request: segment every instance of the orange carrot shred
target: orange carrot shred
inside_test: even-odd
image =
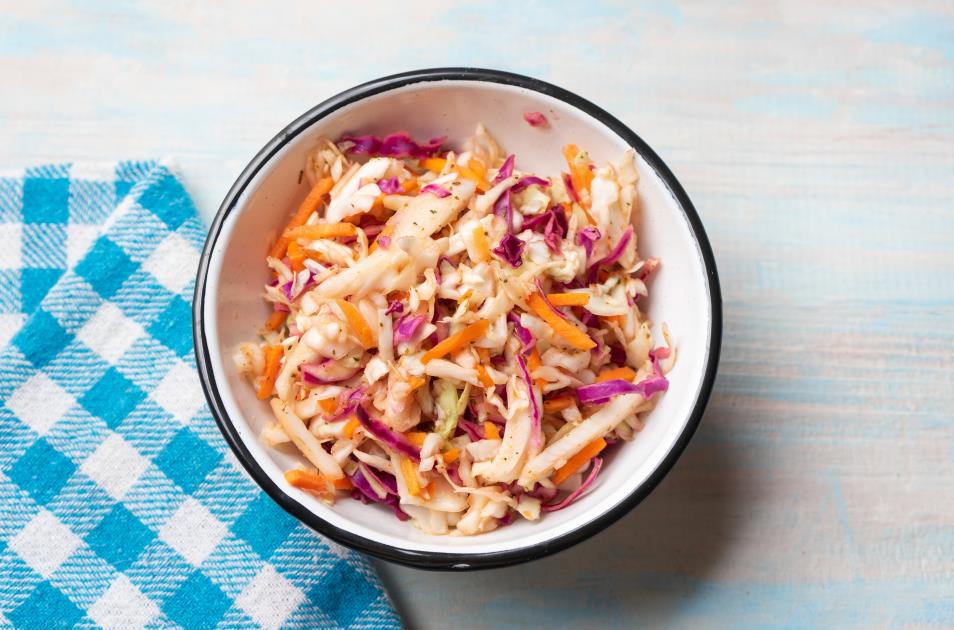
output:
[[[370,327],[356,306],[346,300],[338,298],[334,300],[343,313],[355,337],[365,350],[376,346],[376,339]]]
[[[428,433],[421,431],[409,431],[404,434],[408,441],[417,446],[422,446]]]
[[[317,402],[319,408],[327,414],[332,414],[337,408],[338,404],[336,398],[328,398],[322,399]]]
[[[434,157],[430,157],[421,160],[420,165],[426,169],[436,173],[440,173],[446,165],[447,161],[443,158]]]
[[[288,316],[288,313],[284,311],[274,311],[267,319],[264,325],[265,330],[274,331],[279,329],[286,320]]]
[[[478,364],[475,366],[478,376],[478,378],[483,386],[488,388],[490,387],[494,387],[495,383],[483,365]]]
[[[284,349],[281,345],[269,346],[265,351],[265,365],[263,373],[257,393],[257,398],[261,400],[266,400],[272,395],[280,367],[280,362],[283,355]]]
[[[426,377],[420,376],[413,376],[408,379],[408,383],[411,391],[413,391],[421,387],[427,383]]]
[[[353,436],[356,429],[360,426],[360,422],[356,418],[352,417],[345,426],[343,430],[343,434],[346,439],[352,439]]]
[[[546,322],[554,331],[576,349],[581,350],[590,350],[596,346],[595,342],[585,333],[569,322],[564,319],[549,306],[541,295],[533,292],[528,298],[528,303],[532,311]]]
[[[324,177],[316,183],[302,202],[283,232],[268,252],[268,256],[275,258],[282,258],[291,240],[284,233],[291,229],[304,225],[312,213],[317,210],[323,198],[334,186],[332,177]]]
[[[304,225],[292,228],[286,231],[285,235],[291,239],[304,238],[313,240],[326,238],[349,237],[357,235],[357,229],[354,224],[346,222],[339,222],[333,223],[309,225]]]
[[[573,394],[564,394],[543,401],[544,413],[556,413],[573,405],[575,401]]]
[[[541,366],[542,362],[540,355],[537,349],[534,347],[527,360],[528,371],[531,376]],[[534,383],[537,387],[542,389],[546,382],[544,378],[538,377],[534,379]]]
[[[445,464],[451,464],[459,458],[460,452],[458,448],[454,447],[444,452],[442,456]]]
[[[631,381],[635,378],[636,374],[630,367],[623,367],[613,368],[602,371],[597,377],[596,382],[603,382],[609,380],[622,380]]]
[[[426,352],[421,358],[421,363],[426,364],[432,360],[442,357],[450,353],[463,347],[486,334],[489,324],[488,320],[479,320],[460,331],[448,337]]]
[[[293,486],[326,495],[331,493],[332,485],[318,472],[296,469],[287,471],[284,474],[286,481]]]
[[[547,295],[548,300],[555,306],[585,306],[589,301],[589,295],[584,293],[552,293]]]
[[[484,192],[490,188],[491,184],[485,179],[468,167],[462,167],[458,166],[457,169],[460,172],[461,176],[475,182],[479,191]]]
[[[493,422],[489,421],[484,421],[484,433],[485,439],[494,440],[502,440],[501,436],[497,427]]]
[[[411,459],[404,457],[400,457],[400,471],[407,487],[409,493],[414,496],[419,496],[421,493],[421,489],[417,477],[415,464]]]
[[[478,224],[473,230],[472,237],[474,248],[477,255],[477,260],[483,262],[487,262],[491,260],[491,253],[490,244],[486,234],[482,226]]]
[[[553,484],[558,485],[564,481],[571,475],[580,469],[592,458],[601,452],[607,445],[606,441],[601,437],[586,445],[577,453],[568,460],[565,465],[556,470],[552,477]]]
[[[394,231],[394,225],[388,224],[383,228],[374,241],[369,249],[369,254],[374,252],[378,248],[380,240],[382,236],[389,237]]]
[[[467,166],[478,175],[482,178],[486,178],[486,167],[483,162],[483,161],[476,157],[472,157],[468,162]]]

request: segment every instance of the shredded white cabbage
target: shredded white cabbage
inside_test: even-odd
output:
[[[521,169],[481,124],[457,153],[403,139],[382,156],[366,155],[392,140],[350,138],[345,144],[321,139],[307,157],[304,170],[309,185],[328,192],[309,216],[298,216],[265,262],[274,277],[262,293],[275,311],[257,343],[241,343],[232,355],[236,368],[269,403],[275,420],[264,427],[259,438],[271,448],[294,446],[314,469],[300,468],[286,476],[290,484],[314,489],[326,502],[352,494],[401,509],[420,530],[436,535],[477,535],[507,524],[512,518],[539,519],[599,470],[594,460],[609,443],[635,438],[675,362],[675,350],[663,326],[664,345],[658,345],[639,301],[646,300],[658,259],[639,256],[636,234],[627,235],[639,212],[635,152],[626,151],[618,163],[594,164],[587,153],[569,145],[564,149],[569,174],[546,176]]]

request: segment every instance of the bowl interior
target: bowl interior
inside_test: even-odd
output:
[[[446,134],[451,146],[458,146],[482,121],[507,151],[516,153],[518,168],[545,174],[557,174],[564,168],[560,148],[570,141],[588,150],[596,162],[617,161],[628,144],[605,124],[562,100],[523,87],[465,80],[442,80],[405,85],[352,102],[289,133],[296,135],[276,151],[249,183],[226,218],[210,256],[204,310],[204,331],[211,361],[211,373],[228,416],[253,457],[275,484],[302,506],[335,527],[397,549],[431,553],[480,554],[542,546],[601,517],[644,484],[675,445],[686,426],[701,390],[710,348],[711,301],[701,250],[687,219],[669,188],[642,156],[636,158],[641,177],[638,189],[642,209],[638,225],[639,253],[661,257],[662,265],[650,287],[649,313],[656,325],[667,322],[678,351],[678,361],[670,376],[671,385],[634,441],[614,447],[593,490],[575,504],[533,523],[518,519],[511,525],[477,537],[433,537],[395,519],[388,509],[344,499],[331,508],[287,484],[281,474],[296,463],[296,458],[264,447],[258,440],[259,431],[271,417],[267,405],[255,398],[252,388],[235,374],[230,358],[238,343],[252,339],[269,311],[261,299],[263,284],[269,280],[264,260],[266,250],[308,188],[298,177],[306,154],[320,136],[335,138],[347,132],[383,134],[403,129],[419,140]],[[521,117],[525,111],[544,111],[550,122],[549,128],[531,128]]]

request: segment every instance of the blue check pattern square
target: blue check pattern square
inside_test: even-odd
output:
[[[33,627],[180,628],[254,627],[277,628],[399,628],[400,622],[368,561],[323,539],[282,511],[240,469],[218,432],[201,396],[192,351],[190,301],[195,278],[175,278],[149,264],[152,252],[187,251],[196,263],[205,234],[188,194],[167,165],[153,162],[126,162],[109,165],[51,165],[0,175],[0,354],[0,594],[0,626]]]

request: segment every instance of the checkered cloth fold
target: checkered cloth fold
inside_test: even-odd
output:
[[[325,540],[284,513],[244,473],[224,443],[204,403],[192,355],[190,299],[204,230],[184,189],[164,163],[128,162],[101,167],[78,165],[40,167],[0,177],[0,625],[22,627],[330,627],[395,628],[401,625],[367,560]]]

